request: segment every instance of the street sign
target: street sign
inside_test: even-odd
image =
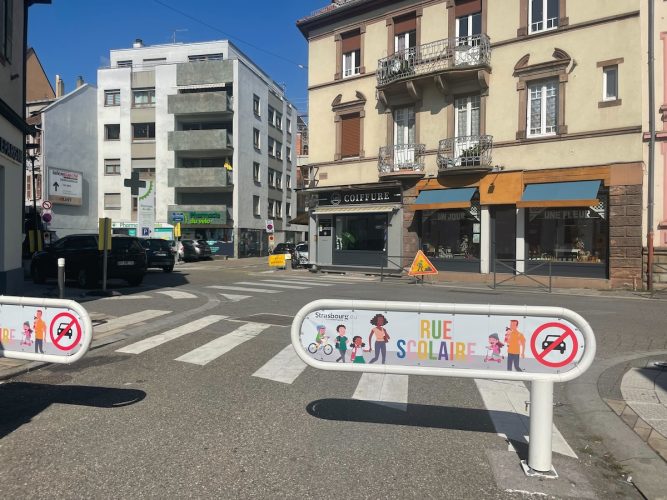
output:
[[[53,218],[53,215],[51,210],[49,210],[45,209],[42,213],[42,215],[41,217],[43,222],[48,223],[52,222]]]
[[[273,234],[269,234],[268,237],[268,242],[271,244],[273,244],[275,240],[275,236]]]
[[[433,275],[439,274],[435,267],[421,250],[419,250],[416,255],[411,265],[408,273],[410,276]]]
[[[265,225],[267,234],[268,233],[273,233],[274,231],[274,221],[272,220],[266,220],[266,225]]]
[[[174,212],[171,214],[171,218],[172,222],[179,223],[184,222],[185,219],[184,214],[183,212]]]
[[[268,260],[268,262],[269,266],[274,267],[286,267],[286,257],[284,253],[279,254],[269,255]]]
[[[48,195],[50,202],[65,205],[82,206],[83,178],[83,174],[79,172],[54,168],[48,168]]]
[[[104,249],[104,237],[105,231],[107,241],[106,248],[111,249],[112,222],[111,218],[99,218],[98,223],[98,250],[103,251]]]
[[[555,368],[561,368],[566,366],[574,360],[579,351],[579,341],[578,337],[572,328],[568,325],[561,322],[550,322],[542,325],[537,329],[533,333],[530,346],[532,355],[542,364],[548,367]]]
[[[44,200],[41,205],[43,209],[48,210],[52,209],[52,205],[51,201],[45,200]]]
[[[180,238],[182,233],[181,232],[181,223],[179,222],[177,223],[176,223],[173,230],[174,238]]]
[[[0,357],[67,364],[75,362],[86,354],[92,340],[93,329],[89,315],[81,305],[71,300],[0,296]]]

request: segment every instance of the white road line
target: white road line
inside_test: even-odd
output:
[[[232,294],[228,294],[220,293],[221,296],[228,300],[232,302],[238,302],[245,299],[250,298],[251,298],[251,296],[245,295]]]
[[[168,331],[145,339],[117,350],[116,352],[131,354],[139,354],[170,341],[179,338],[188,334],[194,333],[212,324],[226,318],[226,316],[218,315],[210,315],[195,320]]]
[[[524,383],[519,381],[500,381],[475,379],[475,383],[493,422],[498,435],[503,435],[510,441],[527,443],[527,436],[529,432],[529,412],[525,403],[530,400],[530,393]],[[552,432],[552,448],[554,452],[574,458],[578,458],[575,452],[569,445],[554,424]]]
[[[293,289],[298,290],[307,289],[307,286],[298,286],[290,285],[276,284],[261,282],[237,282],[236,285],[265,286],[278,288]]]
[[[292,384],[296,379],[305,369],[307,365],[299,358],[291,344],[290,344],[281,351],[254,373],[253,376],[270,380],[287,384]]]
[[[247,341],[252,339],[271,325],[266,324],[255,323],[246,323],[237,329],[177,358],[175,360],[203,366],[214,360]]]
[[[370,373],[363,373],[360,379],[352,399],[365,400],[398,409],[403,411],[407,411],[408,392],[408,383],[409,377],[405,375],[382,374]]]
[[[107,297],[102,298],[102,300],[119,300],[140,299],[148,299],[153,298],[149,295],[145,295],[137,294],[135,295],[123,295]]]
[[[284,280],[260,280],[264,283],[281,283],[290,284],[303,285],[323,287],[333,286],[335,284],[326,283],[322,283],[306,281],[300,281],[288,278]],[[271,286],[270,284],[266,286]]]
[[[94,327],[94,333],[99,334],[123,328],[130,325],[143,322],[171,313],[173,311],[161,310],[150,310],[150,309],[112,319],[103,324]]]
[[[228,290],[248,292],[267,293],[277,293],[281,292],[277,290],[273,290],[257,288],[240,287],[234,286],[212,285],[207,288],[212,288],[224,290]]]
[[[166,295],[174,299],[197,299],[198,297],[194,294],[182,291],[176,290],[166,290],[162,291],[155,292]]]

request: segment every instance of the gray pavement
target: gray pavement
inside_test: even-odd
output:
[[[633,360],[667,355],[665,302],[631,294],[620,296],[588,292],[547,294],[524,290],[418,285],[401,282],[383,282],[367,276],[329,276],[298,270],[268,272],[263,259],[242,261],[217,261],[180,265],[174,274],[151,273],[140,288],[117,287],[121,297],[86,300],[83,304],[96,320],[95,348],[74,367],[47,366],[5,379],[0,388],[0,466],[4,472],[3,493],[6,497],[121,498],[153,497],[294,498],[524,498],[536,495],[569,498],[658,498],[667,476],[667,465],[605,402],[612,399],[622,400],[621,381]],[[518,464],[527,451],[525,442],[507,442],[493,423],[511,415],[487,408],[478,385],[467,379],[410,376],[407,382],[407,405],[403,409],[352,398],[362,383],[358,374],[323,372],[295,365],[282,381],[261,376],[262,368],[285,359],[291,317],[306,303],[317,298],[415,300],[434,302],[498,303],[565,306],[579,312],[591,323],[598,339],[597,361],[584,377],[556,386],[555,424],[573,453],[554,453],[554,464],[561,478],[549,481],[524,478]],[[202,365],[190,361],[218,342],[236,341],[229,350]],[[175,330],[180,336],[142,351],[138,342]],[[288,281],[313,284],[287,290],[274,286]],[[146,311],[166,312],[146,320]],[[35,295],[47,293],[48,287],[33,290]]]

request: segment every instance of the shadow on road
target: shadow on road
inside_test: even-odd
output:
[[[368,401],[340,399],[324,399],[311,402],[307,405],[306,410],[310,415],[323,420],[333,420],[345,422],[354,422],[419,427],[499,434],[506,434],[508,441],[512,444],[520,458],[525,459],[528,454],[528,446],[524,440],[515,440],[510,437],[515,433],[517,419],[522,419],[526,429],[529,429],[529,418],[515,413],[481,409],[415,404],[407,404],[407,411],[404,411]],[[508,421],[508,429],[495,429],[493,421],[499,422]]]
[[[145,391],[134,389],[122,389],[87,386],[65,385],[56,385],[21,382],[12,382],[0,385],[0,438],[4,437],[30,421],[52,404],[56,403],[109,409],[127,406],[137,403],[145,399],[146,395]]]

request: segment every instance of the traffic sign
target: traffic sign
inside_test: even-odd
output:
[[[142,233],[142,237],[146,237],[150,236],[150,228],[146,227],[142,227],[141,229]]]
[[[105,233],[106,235],[106,249],[110,251],[111,247],[112,221],[110,218],[99,218],[98,225],[98,250],[102,251],[105,247]]]
[[[272,220],[266,220],[266,232],[269,233],[273,233],[274,231],[274,221]]]
[[[176,238],[180,238],[181,236],[181,223],[179,222],[175,224],[174,229],[174,237]]]
[[[172,222],[178,223],[183,222],[184,222],[185,219],[184,214],[183,212],[172,212],[171,215]]]
[[[579,348],[579,342],[575,333],[571,327],[560,322],[548,322],[538,327],[532,335],[530,345],[532,354],[539,363],[551,368],[560,368],[564,367],[573,361],[577,355]]]
[[[435,267],[421,250],[419,250],[416,255],[412,263],[408,274],[411,276],[432,275],[439,274]]]
[[[42,221],[46,223],[50,223],[52,221],[53,217],[52,212],[49,210],[47,210],[45,209],[42,214]]]
[[[43,209],[48,210],[52,209],[52,205],[51,201],[45,200],[44,200],[41,205]]]
[[[286,267],[286,257],[284,253],[279,254],[269,255],[268,260],[269,266],[274,267]]]
[[[275,240],[275,236],[273,234],[269,234],[268,237],[268,239],[269,243],[273,243]]]
[[[55,315],[51,322],[49,331],[52,342],[55,347],[63,351],[70,351],[76,347],[81,339],[82,335],[82,330],[77,318],[71,313],[67,312],[63,312]]]

